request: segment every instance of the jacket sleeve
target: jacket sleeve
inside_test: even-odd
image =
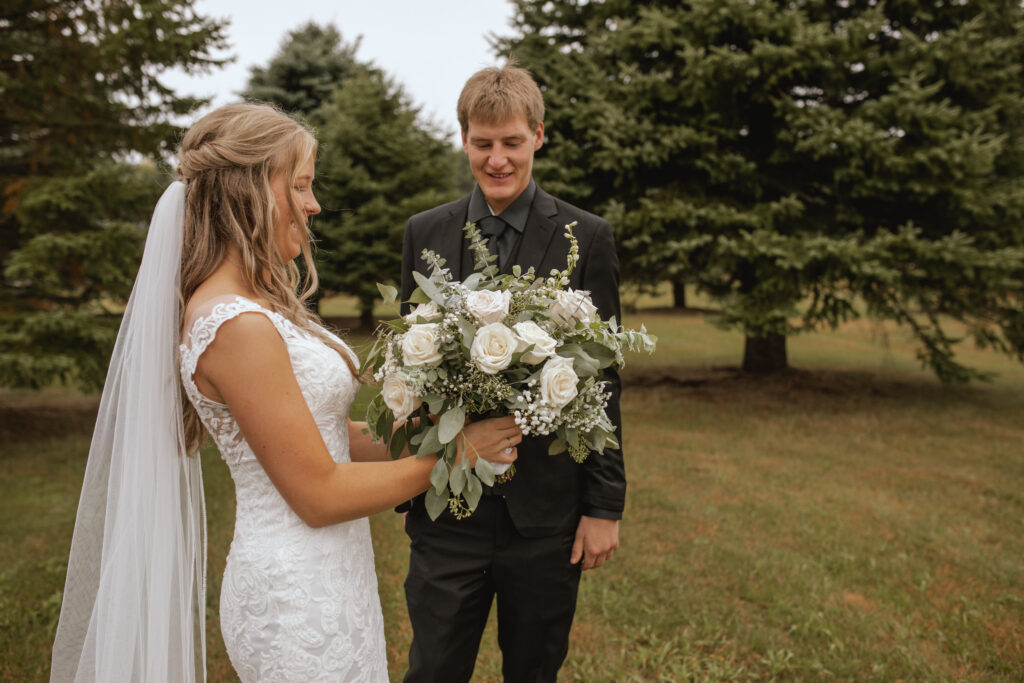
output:
[[[600,219],[588,249],[581,257],[582,288],[589,291],[602,319],[607,320],[613,317],[621,324],[621,310],[619,296],[619,268],[611,225]],[[592,452],[583,463],[584,471],[582,513],[588,516],[609,519],[621,519],[625,503],[626,483],[623,454],[621,449],[606,448],[603,453]],[[616,427],[616,439],[622,444],[620,401],[621,385],[618,369],[607,368],[602,379],[608,382],[607,390],[611,393],[606,410],[609,418]]]
[[[415,281],[412,274],[415,264],[415,250],[413,232],[412,217],[407,222],[403,239],[402,265],[401,276],[400,311],[402,315],[408,314],[413,308],[411,304],[407,303],[415,287]]]

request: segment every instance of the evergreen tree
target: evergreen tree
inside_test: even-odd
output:
[[[276,104],[285,111],[309,118],[330,98],[334,90],[350,78],[367,69],[367,65],[359,62],[356,57],[360,39],[346,44],[337,28],[332,25],[321,26],[313,22],[309,23],[287,34],[278,51],[266,67],[253,67],[246,89],[242,92],[243,98]]]
[[[177,66],[193,73],[222,63],[212,53],[225,45],[222,26],[195,14],[193,0],[105,1],[17,0],[7,3],[0,27],[0,89],[5,103],[0,116],[0,227],[3,282],[0,294],[0,386],[40,386],[62,378],[92,388],[102,382],[120,311],[134,278],[147,217],[169,174],[153,164],[134,165],[123,163],[130,153],[156,159],[173,149],[181,132],[175,121],[202,105],[202,100],[177,96],[159,80],[166,69]]]
[[[744,367],[753,371],[785,368],[787,335],[841,322],[862,312],[909,325],[921,342],[921,358],[946,381],[963,381],[976,374],[953,358],[956,345],[964,335],[1024,359],[1024,318],[1021,281],[1024,276],[1024,76],[1024,10],[1013,0],[989,0],[967,3],[928,2],[699,0],[691,3],[551,0],[516,0],[518,35],[495,43],[534,72],[545,91],[549,139],[538,162],[538,173],[555,192],[606,215],[617,228],[625,278],[644,284],[691,281],[721,302],[721,324],[740,328],[747,337]]]
[[[443,134],[418,120],[418,110],[410,105],[402,89],[378,71],[368,71],[346,82],[335,93],[331,101],[319,110],[321,146],[319,169],[320,200],[325,212],[314,224],[318,237],[318,267],[325,292],[345,292],[358,298],[361,328],[373,327],[372,305],[379,295],[375,282],[398,282],[400,278],[402,243],[405,221],[412,215],[454,198],[459,153],[444,140]]]
[[[453,198],[457,152],[444,142],[442,133],[421,120],[402,89],[372,64],[356,59],[359,40],[346,44],[335,27],[311,23],[288,34],[268,66],[254,68],[244,96],[275,103],[287,111],[301,115],[317,128],[320,144],[316,188],[324,212],[313,220],[312,228],[317,239],[317,266],[321,281],[320,296],[346,292],[359,300],[361,327],[373,326],[372,307],[379,294],[375,282],[397,281],[400,275],[401,245],[404,222],[412,214]]]

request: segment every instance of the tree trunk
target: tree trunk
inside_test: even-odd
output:
[[[786,348],[786,336],[775,334],[757,338],[751,337],[746,338],[742,370],[748,372],[768,373],[781,371],[788,368]]]
[[[361,330],[371,331],[374,329],[375,323],[373,315],[373,304],[372,301],[368,305],[362,301],[360,305],[359,326]]]
[[[673,309],[684,309],[687,307],[686,302],[686,298],[685,283],[681,281],[672,282],[673,300]]]

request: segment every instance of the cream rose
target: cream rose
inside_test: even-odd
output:
[[[499,322],[484,325],[477,331],[470,349],[470,357],[484,373],[494,374],[508,367],[517,347],[517,339],[515,334],[510,328]]]
[[[424,304],[419,304],[415,309],[405,316],[405,320],[411,324],[415,323],[419,317],[427,320],[441,316],[440,311],[436,303],[432,301]]]
[[[482,324],[499,323],[508,313],[512,294],[508,291],[498,291],[484,290],[471,292],[465,296],[465,304],[468,311]]]
[[[589,293],[585,291],[568,289],[558,292],[549,311],[552,320],[567,328],[574,328],[577,321],[588,323],[597,319],[597,310],[590,298]]]
[[[532,344],[533,348],[521,356],[522,362],[532,365],[539,364],[547,358],[554,356],[557,344],[556,340],[531,320],[514,324],[514,329],[518,340],[516,352],[521,352]]]
[[[578,378],[573,368],[573,359],[557,356],[548,360],[541,371],[540,390],[542,400],[557,409],[561,409],[577,396],[577,384]]]
[[[401,344],[403,359],[406,365],[423,365],[436,366],[440,364],[442,357],[439,349],[438,326],[435,322],[428,324],[414,324],[410,326],[409,330],[402,335]]]
[[[381,393],[385,404],[393,411],[396,420],[404,420],[420,407],[421,402],[420,398],[414,395],[408,386],[399,376],[393,374],[386,377],[382,382]]]

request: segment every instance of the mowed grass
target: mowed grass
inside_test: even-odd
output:
[[[812,680],[1017,681],[1024,673],[1024,368],[996,355],[964,349],[964,361],[1001,374],[994,383],[942,388],[916,361],[912,343],[901,330],[863,322],[789,341],[792,372],[770,377],[746,377],[734,371],[742,352],[742,337],[716,329],[698,316],[645,311],[625,318],[630,327],[643,323],[660,338],[654,357],[629,356],[624,374],[623,415],[629,491],[619,550],[609,565],[584,575],[563,681]],[[0,680],[45,680],[88,437],[38,429],[30,439],[8,438],[0,459]],[[232,532],[233,488],[226,469],[212,450],[203,454],[210,532],[208,635],[210,681],[234,681],[220,638],[216,617],[220,579]],[[386,512],[372,519],[392,678],[401,680],[410,636],[402,587],[409,547],[398,515]],[[475,681],[500,681],[500,659],[493,617],[484,638]],[[0,397],[7,407],[39,401],[19,394]],[[366,337],[351,337],[357,349]]]

